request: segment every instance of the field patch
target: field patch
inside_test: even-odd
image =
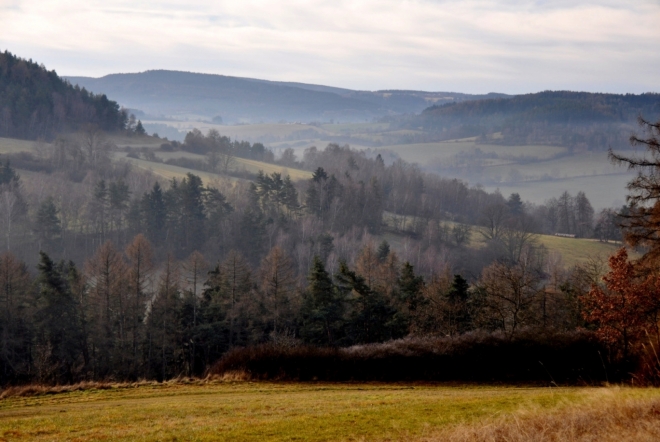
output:
[[[22,152],[29,151],[33,151],[35,148],[35,141],[29,140],[23,140],[7,138],[0,138],[0,154],[6,154]]]
[[[416,163],[423,167],[429,166],[434,162],[449,160],[454,156],[461,153],[473,153],[478,149],[485,154],[495,154],[499,156],[512,157],[532,157],[540,159],[547,159],[566,152],[566,148],[557,146],[533,145],[511,146],[499,145],[477,144],[473,138],[440,142],[396,145],[384,147],[382,149],[394,152],[406,161]]]
[[[0,436],[7,440],[151,440],[289,441],[356,440],[416,440],[432,436],[454,426],[483,422],[524,410],[546,413],[581,404],[592,404],[606,397],[647,399],[660,396],[658,391],[637,389],[472,387],[453,387],[434,385],[249,383],[239,382],[198,385],[167,384],[108,390],[95,390],[25,398],[11,398],[0,401]]]

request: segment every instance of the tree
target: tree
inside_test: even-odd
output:
[[[7,380],[28,375],[30,366],[30,336],[29,323],[31,318],[28,317],[27,306],[30,302],[30,290],[31,280],[26,265],[10,253],[6,252],[0,256],[0,312],[3,312],[0,316],[0,371],[3,379]]]
[[[220,269],[222,277],[221,296],[224,302],[226,314],[228,319],[228,343],[229,347],[235,345],[240,339],[240,334],[236,327],[241,318],[241,312],[252,288],[252,276],[250,268],[244,257],[239,252],[232,250],[221,264]]]
[[[110,156],[111,145],[106,135],[99,125],[93,124],[86,124],[78,135],[79,142],[82,147],[85,161],[92,170],[100,170],[106,167],[110,162]]]
[[[172,255],[169,253],[161,273],[155,298],[153,299],[147,325],[148,335],[147,353],[150,367],[156,378],[162,381],[176,375],[176,363],[180,358],[182,351],[180,319],[182,299],[180,295],[180,280],[179,267]]]
[[[146,131],[143,126],[140,119],[138,121],[135,128],[135,134],[141,136],[146,135]]]
[[[76,370],[82,356],[79,314],[78,306],[71,292],[67,279],[67,275],[73,267],[62,262],[58,265],[53,262],[47,254],[40,252],[39,273],[38,279],[39,287],[35,317],[37,370],[41,381],[48,382],[55,382],[72,383],[75,378]]]
[[[625,240],[631,245],[647,247],[647,251],[641,259],[642,263],[657,263],[660,258],[660,121],[652,123],[640,117],[639,122],[643,134],[631,136],[630,141],[632,145],[645,146],[648,156],[636,157],[629,157],[609,151],[609,157],[616,164],[626,165],[630,169],[638,172],[637,177],[630,181],[627,186],[629,193],[627,199],[629,206],[628,214],[622,214]]]
[[[144,215],[144,226],[146,234],[150,241],[158,245],[164,240],[167,220],[167,208],[161,185],[156,181],[150,193],[145,193],[142,199],[142,206],[141,210]]]
[[[269,328],[275,334],[285,332],[292,326],[293,320],[293,314],[295,310],[294,297],[296,290],[296,281],[293,264],[289,258],[280,247],[275,246],[263,260],[260,269],[261,291],[264,298],[264,306],[267,317],[269,321]]]
[[[60,221],[58,217],[58,212],[52,197],[48,197],[43,201],[38,210],[35,222],[35,231],[37,234],[39,241],[39,249],[41,249],[42,243],[50,241],[53,238],[60,233],[61,227]]]
[[[127,289],[130,294],[130,304],[128,308],[128,314],[127,325],[130,329],[132,355],[133,373],[137,372],[137,367],[140,345],[144,338],[144,321],[147,311],[147,302],[151,298],[150,287],[153,270],[153,254],[151,245],[144,235],[138,234],[127,247],[125,253],[128,260],[128,274]]]
[[[21,193],[21,186],[20,177],[11,166],[8,160],[4,164],[0,163],[0,223],[4,224],[7,251],[11,251],[11,238],[14,224],[26,212],[26,206]]]
[[[660,332],[658,328],[660,316],[660,277],[652,274],[643,276],[636,272],[635,267],[628,259],[626,248],[622,248],[615,254],[609,258],[610,272],[603,277],[604,287],[593,285],[588,294],[582,298],[584,319],[597,324],[597,335],[607,343],[616,345],[621,352],[624,359],[628,358],[632,351],[639,350],[639,346],[648,334],[652,344],[657,349],[660,342]]]
[[[96,375],[103,376],[115,371],[123,369],[127,339],[129,320],[127,313],[128,306],[127,287],[127,279],[128,271],[122,257],[110,241],[106,241],[85,264],[85,274],[90,284],[89,292],[91,308],[89,320],[92,327],[90,331],[97,355],[94,371]]]
[[[369,287],[363,277],[350,270],[345,262],[341,262],[339,271],[336,277],[338,282],[337,287],[350,306],[350,311],[348,315],[346,326],[350,340],[355,343],[362,343],[381,342],[398,336],[391,320],[395,313],[394,308],[388,304],[386,299],[380,292]]]
[[[344,301],[341,293],[337,290],[319,257],[315,255],[308,279],[308,287],[303,297],[302,314],[302,328],[301,333],[304,340],[312,344],[331,345],[336,345],[341,341],[343,328]]]
[[[542,273],[538,264],[537,258],[533,252],[528,252],[516,263],[507,264],[498,262],[492,264],[484,269],[479,283],[479,287],[485,296],[485,323],[490,323],[491,327],[502,329],[507,335],[512,336],[522,325],[534,325],[534,306],[543,290],[540,284],[542,280]]]
[[[187,287],[184,291],[183,308],[183,324],[184,342],[189,342],[188,350],[188,374],[191,376],[197,372],[196,362],[197,352],[197,344],[199,339],[198,326],[200,322],[200,312],[199,293],[202,286],[202,275],[207,273],[208,268],[208,264],[202,254],[198,251],[194,251],[183,264],[182,268],[184,272],[184,280],[188,283]]]
[[[583,191],[579,191],[575,198],[575,224],[576,222],[575,230],[576,236],[584,238],[592,236],[594,220],[593,218],[594,214],[594,210],[590,202]]]

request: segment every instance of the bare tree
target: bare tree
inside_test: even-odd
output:
[[[296,289],[296,279],[293,264],[289,258],[280,247],[277,246],[272,248],[268,255],[263,259],[259,271],[261,283],[261,290],[264,297],[264,303],[272,324],[272,329],[274,334],[285,332],[285,327],[287,323],[293,317],[292,313],[295,309],[295,305],[294,297]]]
[[[533,325],[534,318],[532,309],[543,291],[541,285],[542,277],[541,266],[537,256],[532,250],[528,250],[517,263],[512,265],[498,262],[492,264],[484,269],[479,285],[485,294],[486,313],[488,322],[492,321],[511,337],[521,325]]]
[[[89,124],[84,127],[78,135],[79,141],[85,156],[85,160],[92,169],[98,169],[106,166],[110,162],[109,153],[112,147],[105,133],[96,125]]]

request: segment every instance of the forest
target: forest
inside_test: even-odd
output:
[[[44,66],[29,60],[25,60],[6,51],[0,54],[0,137],[52,140],[57,134],[77,131],[87,124],[94,124],[106,131],[124,130],[129,116],[121,111],[119,105],[102,94],[96,95],[71,84],[57,75],[55,71],[47,71]]]
[[[30,158],[33,164],[52,167],[25,181],[7,160],[3,162],[0,175],[3,237],[7,251],[0,258],[2,369],[5,382],[65,383],[88,379],[168,379],[182,374],[201,376],[231,348],[263,344],[339,346],[384,342],[409,336],[456,336],[478,330],[516,335],[520,330],[572,331],[585,326],[579,300],[599,278],[603,263],[597,261],[568,268],[536,241],[539,232],[558,232],[585,237],[621,238],[614,209],[596,215],[584,193],[564,194],[539,207],[523,203],[517,193],[507,197],[434,175],[402,161],[386,166],[379,156],[372,158],[347,146],[330,145],[322,150],[308,149],[300,161],[290,154],[286,160],[313,171],[312,179],[296,182],[282,173],[258,174],[251,180],[229,178],[206,184],[195,174],[167,181],[125,163],[111,161],[103,133],[85,130],[76,136],[61,137]],[[231,141],[211,131],[206,135],[191,131],[184,144],[163,143],[166,147],[205,153],[252,155],[263,155],[263,146]],[[483,246],[469,247],[475,240]]]
[[[116,136],[137,142],[147,137],[141,124],[103,97],[88,95],[60,81],[53,72],[53,82],[87,103],[111,103],[97,111],[83,106],[84,117],[65,127],[50,124],[46,105],[26,138],[43,138],[59,129],[52,141],[37,139],[32,149],[0,156],[0,231],[3,252],[0,256],[0,368],[2,385],[36,382],[56,384],[92,380],[166,379],[209,374],[225,356],[241,360],[238,348],[335,349],[415,339],[440,338],[470,343],[486,333],[493,347],[524,341],[523,347],[565,344],[570,354],[585,344],[593,356],[600,353],[589,343],[601,335],[608,364],[635,362],[632,340],[647,323],[641,320],[628,327],[629,317],[648,318],[660,310],[649,300],[642,313],[625,310],[613,317],[602,293],[617,293],[616,278],[637,283],[638,276],[625,269],[629,259],[624,248],[610,260],[610,280],[602,280],[607,264],[599,257],[569,265],[539,242],[539,234],[557,234],[600,241],[622,241],[621,221],[637,213],[635,207],[605,209],[596,214],[585,192],[565,192],[537,205],[524,202],[517,192],[507,196],[430,173],[400,159],[386,164],[380,154],[331,143],[323,149],[308,147],[300,159],[291,148],[277,157],[262,144],[230,139],[216,131],[190,130],[182,143],[160,139],[157,149],[117,147]],[[180,159],[190,171],[171,180],[122,159],[118,155],[161,162],[154,151],[195,154]],[[4,55],[12,87],[37,76],[18,74],[28,68],[50,76],[40,66]],[[234,159],[245,158],[281,165],[283,172],[236,174]],[[309,179],[292,180],[286,168],[302,169]],[[203,179],[195,171],[213,171],[212,177]],[[636,289],[628,295],[639,298],[645,291]],[[567,366],[574,380],[580,371]],[[648,245],[638,240],[639,253]]]
[[[654,122],[660,116],[658,94],[654,93],[618,95],[563,91],[546,91],[512,97],[469,101],[432,106],[415,116],[393,118],[394,124],[402,128],[426,130],[435,135],[436,139],[450,139],[478,136],[481,142],[491,144],[520,145],[539,144],[564,146],[574,151],[627,148],[629,136],[636,130],[636,119],[641,115]],[[432,135],[426,133],[425,138],[432,139]]]

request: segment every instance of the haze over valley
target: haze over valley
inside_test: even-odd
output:
[[[52,1],[20,0],[0,3],[0,309],[0,440],[225,440],[230,441],[439,440],[569,440],[660,440],[660,364],[655,349],[660,348],[660,99],[657,1],[594,0],[571,2],[438,0],[292,1]]]

